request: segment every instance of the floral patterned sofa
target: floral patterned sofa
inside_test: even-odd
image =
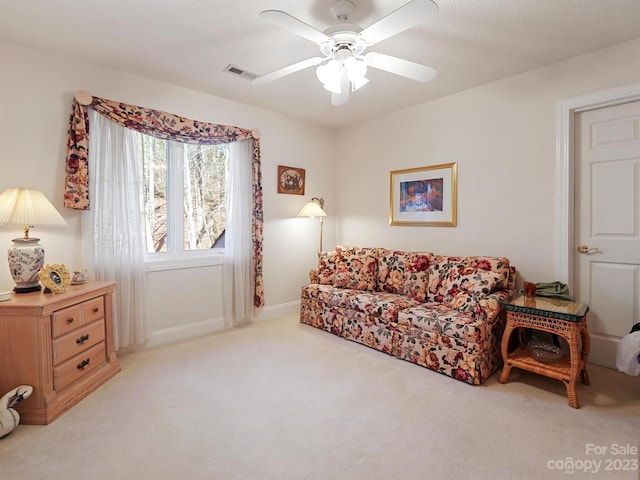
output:
[[[403,252],[382,248],[338,247],[334,252],[319,252],[318,268],[310,271],[311,283],[301,288],[300,322],[307,324],[474,385],[481,384],[501,366],[500,343],[504,325],[501,304],[514,294],[516,270],[505,257],[458,257],[437,255],[429,252]]]

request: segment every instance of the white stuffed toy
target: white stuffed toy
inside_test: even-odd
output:
[[[621,339],[617,347],[616,364],[618,370],[629,375],[636,376],[640,376],[640,323],[636,323],[632,328],[630,333]]]
[[[20,418],[18,412],[11,407],[29,397],[33,391],[33,387],[28,385],[21,385],[4,395],[0,400],[0,438],[4,437],[14,430],[15,427],[19,424]]]

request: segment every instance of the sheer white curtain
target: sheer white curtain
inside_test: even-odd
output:
[[[253,299],[254,291],[252,261],[253,263],[252,242],[252,153],[253,141],[249,140],[229,144],[229,157],[227,175],[225,250],[223,273],[224,320],[227,327],[234,326],[251,321],[253,314]]]
[[[117,351],[130,351],[142,348],[150,336],[144,305],[146,298],[143,233],[144,219],[142,195],[143,189],[141,163],[138,159],[138,133],[117,124],[89,109],[91,131],[89,147],[90,186],[92,209],[83,212],[82,227],[84,254],[87,270],[92,271],[96,280],[117,280],[114,310],[114,346]]]

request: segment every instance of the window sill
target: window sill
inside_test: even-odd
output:
[[[190,258],[153,259],[145,260],[146,271],[151,272],[184,269],[207,267],[221,265],[224,263],[224,254],[218,254],[216,255],[201,256]]]

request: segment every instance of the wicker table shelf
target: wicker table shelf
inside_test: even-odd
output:
[[[586,366],[590,345],[589,336],[586,323],[587,305],[576,302],[540,297],[528,298],[516,296],[506,305],[507,319],[501,347],[504,366],[499,380],[502,384],[507,382],[511,368],[515,367],[562,381],[566,387],[570,407],[579,408],[575,386],[579,376],[583,384],[589,384]],[[545,331],[560,336],[568,342],[570,355],[561,357],[558,361],[548,364],[542,363],[532,358],[526,347],[521,346],[509,353],[510,338],[514,329],[520,327]]]

